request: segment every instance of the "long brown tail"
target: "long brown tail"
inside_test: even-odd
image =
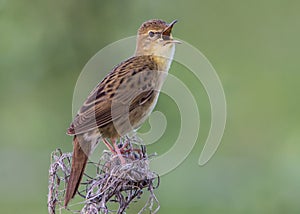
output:
[[[72,164],[71,171],[67,186],[65,198],[65,204],[64,202],[65,207],[67,206],[69,202],[74,196],[75,195],[78,188],[84,172],[88,157],[87,154],[89,153],[85,153],[81,146],[80,147],[79,136],[74,136],[73,143],[73,147]],[[88,142],[84,142],[85,145],[89,144]]]

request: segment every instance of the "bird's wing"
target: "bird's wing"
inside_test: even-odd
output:
[[[155,95],[155,90],[150,87],[146,87],[138,92],[136,87],[130,87],[131,82],[126,81],[142,71],[150,71],[157,70],[157,66],[150,56],[136,56],[138,57],[133,57],[123,62],[112,70],[92,91],[75,117],[68,130],[67,134],[72,135],[84,133],[92,130],[98,127],[102,127],[132,110],[144,103]],[[140,85],[147,85],[147,81],[141,79],[144,83]],[[132,81],[138,80],[136,79]]]

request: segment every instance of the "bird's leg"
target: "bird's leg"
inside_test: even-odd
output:
[[[116,143],[116,140],[115,139],[111,139],[112,143],[114,147],[115,151],[119,157],[122,165],[124,165],[126,163],[124,158],[121,153],[120,149]]]
[[[115,150],[114,149],[108,141],[104,138],[102,139],[104,143],[107,147],[112,153],[113,154],[115,154]]]

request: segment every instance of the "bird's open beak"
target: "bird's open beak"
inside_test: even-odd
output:
[[[181,44],[181,42],[177,40],[174,40],[171,36],[172,29],[175,23],[177,23],[177,20],[175,20],[171,22],[168,26],[169,27],[166,27],[162,33],[162,39],[166,41],[166,45],[168,43],[174,43]]]

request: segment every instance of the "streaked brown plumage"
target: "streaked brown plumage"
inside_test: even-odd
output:
[[[175,43],[179,42],[173,39],[171,35],[171,30],[176,21],[169,24],[161,20],[150,20],[142,24],[138,31],[137,44],[135,55],[117,66],[95,87],[86,100],[71,124],[68,130],[67,134],[74,136],[73,142],[74,150],[73,148],[72,166],[65,197],[65,206],[67,206],[70,199],[74,197],[83,174],[88,157],[99,140],[103,139],[104,143],[112,150],[106,139],[110,139],[114,145],[114,152],[120,154],[114,140],[136,129],[146,120],[156,104],[161,86],[172,61],[173,56],[175,49]]]

